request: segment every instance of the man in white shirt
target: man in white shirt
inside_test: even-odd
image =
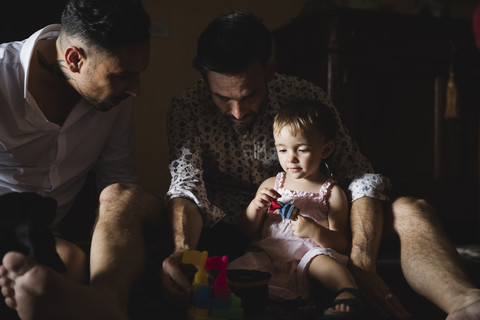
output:
[[[144,225],[160,222],[160,201],[138,185],[133,160],[133,147],[130,129],[131,101],[140,91],[140,73],[147,68],[149,57],[149,33],[150,19],[139,1],[131,0],[70,0],[63,11],[62,25],[50,25],[38,31],[26,40],[0,45],[0,194],[12,192],[33,192],[53,198],[58,202],[57,214],[51,226],[53,231],[70,209],[77,194],[84,184],[88,172],[94,169],[100,194],[98,216],[92,239],[88,287],[81,283],[87,273],[87,258],[79,248],[63,240],[57,239],[57,249],[68,270],[64,277],[16,252],[7,253],[0,268],[0,283],[6,304],[17,311],[21,319],[128,319],[127,310],[130,293],[145,264]]]

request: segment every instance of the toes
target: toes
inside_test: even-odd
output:
[[[33,261],[29,259],[26,255],[16,252],[8,252],[3,259],[3,265],[2,269],[6,269],[2,272],[7,276],[14,279],[16,277],[24,274],[34,266]]]
[[[0,286],[10,286],[12,282],[9,278],[4,277],[0,277]]]
[[[4,277],[8,275],[8,270],[2,265],[0,265],[0,277]]]
[[[13,297],[14,295],[14,291],[12,287],[11,287],[6,286],[1,288],[1,292],[4,297]]]
[[[15,309],[16,309],[17,305],[16,301],[14,301],[16,300],[10,297],[6,297],[8,298],[5,298],[5,304],[9,307]]]

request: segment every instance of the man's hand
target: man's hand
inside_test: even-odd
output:
[[[182,263],[183,252],[175,252],[165,259],[162,264],[162,269],[160,272],[160,276],[164,298],[169,302],[176,305],[185,307],[191,304],[192,284],[190,275],[194,274],[195,270],[192,264],[186,265]]]
[[[356,280],[360,288],[366,295],[366,301],[371,308],[380,316],[387,319],[409,319],[410,315],[404,308],[396,296],[391,291],[380,276],[375,272],[362,269],[350,263],[349,268]]]

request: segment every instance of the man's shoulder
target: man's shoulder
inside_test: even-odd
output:
[[[195,83],[187,88],[176,97],[177,98],[189,98],[193,99],[197,97],[201,97],[205,96],[208,92],[208,87],[203,79],[198,79]]]
[[[274,79],[269,83],[273,87],[277,87],[288,88],[292,90],[300,90],[313,89],[323,91],[321,87],[316,84],[305,79],[299,76],[276,73]]]
[[[21,48],[23,47],[25,41],[12,41],[14,42],[9,42],[0,44],[0,61],[4,65],[8,63],[17,62],[19,61]]]
[[[211,100],[210,92],[205,82],[201,79],[196,81],[193,85],[187,88],[182,92],[178,95],[175,96],[172,100],[171,107],[177,106],[181,106],[185,107],[190,106],[194,106],[196,107],[203,106],[209,103]]]
[[[13,41],[0,44],[0,59],[1,65],[5,68],[7,68],[7,65],[15,65],[16,69],[18,64],[22,64],[22,68],[27,70],[31,55],[35,47],[36,42],[40,39],[57,37],[60,29],[60,24],[53,24],[45,27],[37,31],[27,38],[22,40]]]
[[[271,95],[270,98],[275,98],[281,101],[285,99],[292,99],[299,98],[303,99],[326,100],[326,95],[324,90],[318,85],[298,76],[282,74],[276,74],[273,80],[269,82],[269,90]]]
[[[13,103],[13,101],[20,102],[16,99],[23,99],[23,94],[25,70],[21,63],[20,56],[24,42],[16,41],[14,42],[0,44],[0,96],[6,95],[5,100],[1,99],[7,105],[1,105],[4,107],[9,104]]]

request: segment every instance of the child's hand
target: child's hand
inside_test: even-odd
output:
[[[277,192],[277,191],[272,188],[265,188],[258,191],[255,197],[251,202],[251,205],[257,210],[265,209],[269,207],[272,201],[274,201],[280,197],[282,196]]]
[[[312,238],[314,235],[318,227],[318,224],[313,220],[307,217],[306,217],[299,215],[298,216],[296,220],[291,220],[291,227],[293,232],[295,236],[297,236],[301,238]]]

